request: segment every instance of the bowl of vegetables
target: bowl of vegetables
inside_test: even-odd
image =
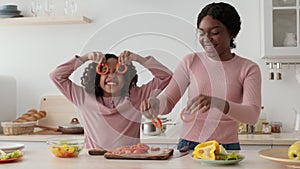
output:
[[[67,158],[78,157],[79,154],[83,148],[85,141],[84,137],[75,137],[77,136],[67,137],[62,136],[60,137],[52,137],[47,139],[47,143],[49,146],[50,150],[56,157],[63,158]]]

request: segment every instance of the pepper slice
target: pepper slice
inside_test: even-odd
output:
[[[109,70],[109,66],[105,63],[99,63],[96,68],[96,72],[100,75],[105,75],[107,74]],[[116,66],[116,72],[120,74],[124,74],[126,73],[128,69],[127,65],[122,65],[124,64],[117,63]]]
[[[216,140],[211,140],[206,142],[200,143],[195,147],[193,153],[193,157],[196,158],[207,160],[217,160],[217,158],[216,154],[219,154],[220,151],[219,144]]]
[[[160,129],[161,127],[162,129],[162,123],[159,117],[156,117],[156,118],[152,120],[152,123],[155,127]]]

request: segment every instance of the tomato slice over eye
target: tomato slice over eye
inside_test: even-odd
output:
[[[116,71],[120,74],[125,74],[126,73],[128,68],[127,65],[118,63],[116,65]]]
[[[108,73],[109,69],[108,65],[107,64],[99,63],[96,68],[96,72],[101,75],[104,75]]]

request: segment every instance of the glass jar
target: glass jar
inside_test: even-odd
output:
[[[271,132],[274,133],[281,133],[282,123],[280,122],[272,122],[271,125]]]
[[[265,134],[270,134],[271,132],[271,124],[270,126],[269,122],[262,122],[262,133]]]

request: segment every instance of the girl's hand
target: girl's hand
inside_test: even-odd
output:
[[[142,102],[140,106],[140,110],[143,115],[147,118],[152,120],[156,118],[158,116],[159,112],[159,105],[160,103],[158,99],[156,98],[149,98],[143,101]]]
[[[103,60],[104,58],[105,60],[105,54],[104,54],[101,52],[93,52],[86,54],[89,61],[90,60],[97,63],[101,63]]]
[[[146,59],[141,56],[132,52],[128,51],[123,51],[119,56],[119,62],[122,64],[127,64],[127,65],[131,63],[133,61],[140,62],[138,63],[143,63],[145,60]]]
[[[79,58],[81,61],[85,62],[89,60],[94,61],[92,62],[100,63],[105,60],[105,54],[103,54],[100,52],[92,52],[88,53],[84,55]]]

